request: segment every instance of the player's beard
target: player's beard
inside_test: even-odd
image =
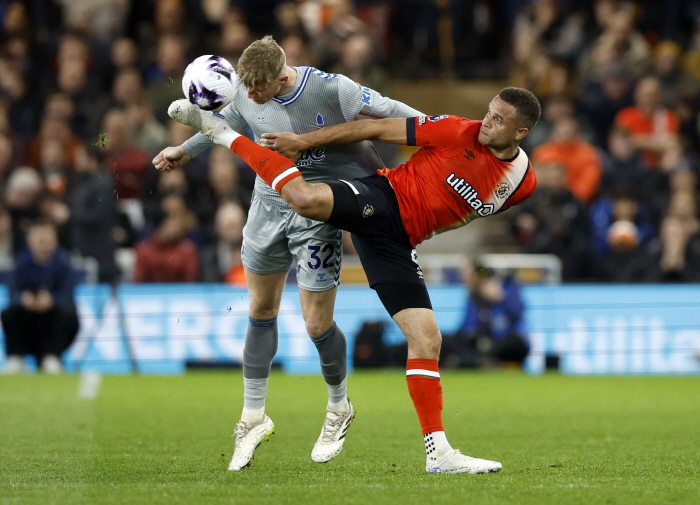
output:
[[[499,139],[495,139],[487,138],[485,142],[480,141],[485,147],[493,149],[499,151],[508,148],[511,144],[504,139],[503,140]]]

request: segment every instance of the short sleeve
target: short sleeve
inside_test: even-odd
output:
[[[415,146],[450,147],[458,143],[461,145],[461,136],[458,132],[463,130],[465,120],[457,116],[447,115],[441,115],[437,116],[419,116],[407,119],[407,144]]]
[[[360,114],[379,119],[388,118],[403,118],[421,115],[421,112],[403,103],[384,96],[372,89],[361,85],[342,75],[338,75],[338,96],[342,111],[346,121],[352,121]]]

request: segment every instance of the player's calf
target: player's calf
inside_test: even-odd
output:
[[[251,167],[273,190],[280,192],[286,183],[302,175],[292,161],[281,155],[259,145],[234,131],[222,115],[202,110],[188,100],[182,99],[172,103],[168,110],[169,116],[181,123],[188,125],[198,130],[215,143],[226,146],[244,159]]]

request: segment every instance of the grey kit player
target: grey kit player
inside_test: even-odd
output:
[[[243,232],[243,262],[250,299],[249,322],[243,357],[244,403],[241,419],[235,430],[235,451],[228,470],[237,471],[249,464],[256,446],[273,432],[274,424],[265,413],[265,400],[272,361],[277,349],[278,337],[276,320],[288,271],[295,259],[301,306],[306,328],[319,353],[322,371],[329,393],[325,423],[310,456],[318,463],[329,461],[340,453],[355,410],[346,395],[346,341],[342,332],[332,320],[342,254],[342,232],[330,225],[298,216],[282,198],[258,177],[247,223]],[[259,143],[262,134],[290,131],[301,135],[329,125],[353,121],[361,114],[376,118],[403,118],[421,116],[420,112],[400,102],[392,100],[341,75],[329,74],[310,67],[288,67],[284,52],[271,36],[254,42],[243,52],[238,65],[239,82],[235,99],[220,112],[235,131],[248,123]],[[296,164],[307,182],[353,179],[373,174],[385,167],[370,141],[321,147],[304,152]],[[152,162],[161,171],[181,166],[214,143],[199,132],[181,146],[165,148]]]

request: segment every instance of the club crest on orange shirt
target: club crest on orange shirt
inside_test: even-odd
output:
[[[502,182],[497,186],[496,190],[496,194],[499,199],[504,199],[502,198],[506,197],[509,192],[510,188],[508,182]]]

